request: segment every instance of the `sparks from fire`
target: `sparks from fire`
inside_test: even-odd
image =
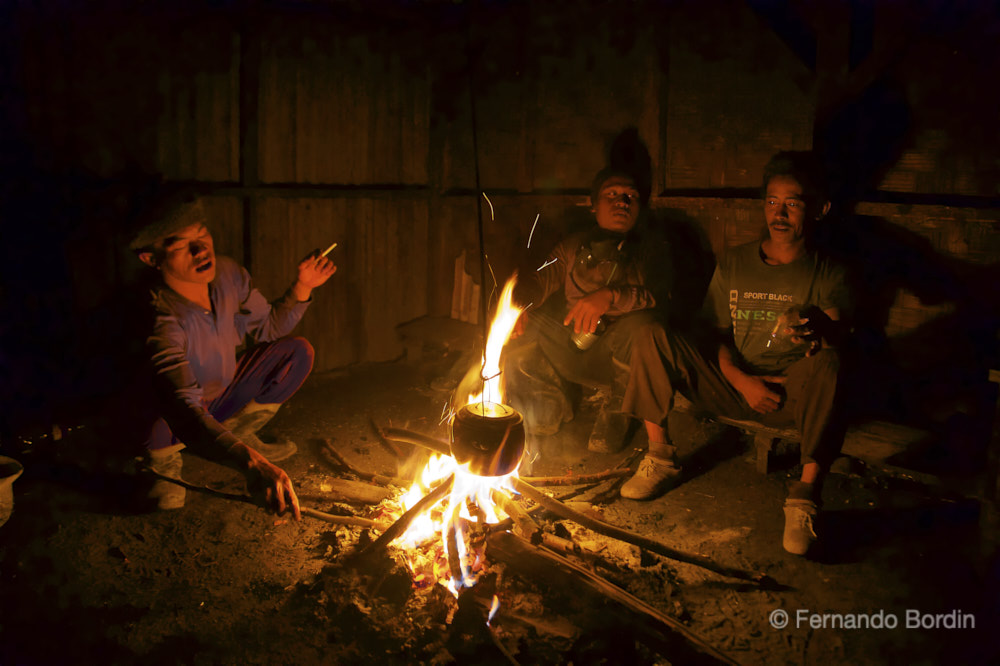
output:
[[[535,219],[531,229],[527,243],[527,248],[531,249],[530,248],[531,242],[535,229],[540,218],[540,213],[538,213]]]
[[[540,271],[550,265],[558,261],[558,258],[553,258],[537,268],[536,272]]]

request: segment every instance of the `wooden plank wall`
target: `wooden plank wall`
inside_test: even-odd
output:
[[[479,281],[476,180],[494,203],[494,219],[485,222],[486,248],[499,283],[517,264],[548,248],[560,231],[587,218],[586,191],[616,132],[635,125],[652,156],[654,206],[696,219],[716,252],[755,236],[760,222],[753,196],[765,160],[777,149],[810,147],[818,115],[831,113],[827,100],[851,91],[884,74],[904,81],[897,89],[913,110],[907,141],[896,147],[898,160],[879,176],[883,191],[995,197],[998,191],[990,141],[970,141],[995,105],[949,115],[936,106],[919,73],[933,70],[937,81],[959,73],[958,102],[970,108],[968,91],[983,87],[992,61],[973,49],[945,59],[948,43],[924,40],[912,21],[902,23],[880,7],[871,57],[846,73],[812,70],[744,1],[720,0],[712,3],[624,3],[615,22],[606,19],[606,5],[584,3],[572,13],[527,2],[515,7],[478,4],[481,13],[468,34],[453,10],[438,8],[440,20],[422,22],[423,11],[381,16],[332,3],[290,8],[258,4],[256,18],[236,9],[142,7],[70,11],[58,4],[19,9],[14,15],[17,90],[23,107],[18,128],[43,161],[68,163],[98,179],[126,182],[129,173],[224,187],[210,201],[219,251],[250,258],[256,281],[269,296],[286,287],[302,254],[337,240],[339,272],[319,294],[300,330],[317,346],[317,370],[393,358],[402,352],[394,327],[417,316],[450,314],[455,259],[465,250],[470,274]],[[890,204],[869,212],[932,239],[935,246],[952,256],[988,265],[1000,259],[996,209],[981,205],[944,209]],[[245,38],[259,40],[256,170],[240,188],[240,56]],[[117,288],[121,265],[102,276],[74,267],[77,292]],[[923,313],[924,304],[900,297],[897,312]],[[893,25],[911,30],[903,49],[893,39]],[[530,253],[525,245],[537,213],[542,217]],[[475,153],[469,83],[476,100]],[[897,331],[920,318],[893,318]],[[471,77],[466,69],[470,52],[476,58]]]
[[[427,185],[429,178],[427,169],[430,111],[429,72],[425,64],[405,60],[405,54],[393,46],[395,32],[355,32],[325,21],[279,16],[267,22],[263,30],[259,130],[261,183],[315,183],[333,185],[391,184],[396,185]]]
[[[253,272],[256,286],[270,299],[278,296],[293,283],[299,262],[314,248],[324,249],[336,240],[338,247],[330,254],[339,268],[329,282],[313,294],[313,302],[296,333],[310,339],[316,351],[315,366],[318,370],[341,367],[360,361],[384,361],[399,357],[403,350],[394,327],[427,313],[428,237],[428,212],[425,200],[413,199],[407,204],[382,198],[271,198],[261,199],[255,227],[253,255],[261,258]]]
[[[471,80],[476,100],[478,156],[473,155],[473,130],[467,77],[451,81],[447,106],[448,131],[443,140],[441,186],[445,191],[474,188],[477,156],[481,188],[488,192],[550,192],[554,190],[586,190],[594,173],[603,166],[611,139],[626,126],[637,126],[646,142],[655,147],[659,142],[660,123],[657,99],[661,77],[658,42],[649,30],[634,30],[626,46],[617,49],[609,47],[614,31],[586,6],[575,12],[517,14],[518,22],[506,15],[491,17],[490,32],[476,36],[478,59]]]
[[[669,31],[670,67],[666,107],[665,166],[664,190],[759,187],[764,164],[777,150],[807,150],[811,147],[815,113],[816,77],[788,49],[772,31],[764,30],[745,2],[727,1],[713,4],[713,13],[694,3],[682,7],[673,17]]]

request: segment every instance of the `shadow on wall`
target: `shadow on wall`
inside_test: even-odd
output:
[[[54,424],[84,423],[104,397],[121,390],[137,370],[142,341],[135,336],[129,313],[142,312],[135,298],[142,298],[142,288],[132,288],[135,272],[123,252],[122,221],[128,217],[137,195],[152,182],[146,177],[132,173],[106,180],[81,171],[45,169],[35,166],[31,152],[25,149],[16,167],[4,169],[2,215],[5,222],[5,241],[0,248],[0,306],[6,315],[0,323],[0,439],[6,446],[17,435],[34,435]]]
[[[644,244],[647,251],[645,262],[647,278],[655,291],[659,291],[658,301],[670,303],[665,315],[673,326],[688,329],[694,326],[696,317],[701,308],[715,265],[715,258],[705,231],[697,221],[682,211],[666,210],[648,211],[648,218],[642,222],[642,231],[647,237]],[[647,147],[640,137],[636,127],[627,127],[614,137],[609,150],[608,165],[633,174],[641,197],[648,203],[652,188],[652,161]]]
[[[866,369],[862,385],[867,388],[859,397],[857,410],[885,411],[898,418],[934,419],[966,390],[985,381],[987,370],[997,362],[997,335],[1000,322],[1000,267],[973,264],[947,256],[936,250],[926,238],[878,217],[854,216],[832,226],[824,245],[833,256],[849,267],[855,299],[853,351],[861,367]],[[910,329],[889,338],[890,311],[901,289],[919,298],[922,307],[941,311]]]
[[[970,441],[985,442],[994,406],[994,389],[987,381],[988,368],[996,367],[1000,308],[1000,266],[975,264],[941,253],[924,237],[886,219],[855,214],[857,203],[876,193],[885,176],[913,142],[913,115],[903,86],[887,75],[822,117],[817,124],[816,150],[825,156],[831,179],[834,213],[818,238],[818,245],[849,268],[856,301],[855,334],[845,354],[850,370],[847,394],[848,405],[857,418],[887,418],[926,427],[944,434],[949,446],[964,446]],[[901,289],[919,298],[920,307],[913,305],[915,326],[890,337],[890,312]]]

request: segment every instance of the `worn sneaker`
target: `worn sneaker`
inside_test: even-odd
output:
[[[614,453],[619,451],[625,446],[630,424],[630,416],[621,412],[615,412],[601,409],[598,415],[588,441],[588,449],[593,452],[606,453]]]
[[[294,442],[286,440],[274,443],[268,443],[264,442],[256,435],[252,433],[247,433],[243,435],[242,440],[246,445],[252,448],[273,463],[285,460],[293,455],[297,452],[297,446]]]
[[[173,510],[183,508],[186,497],[186,488],[162,479],[155,479],[147,495],[157,510]],[[149,468],[161,475],[177,479],[181,479],[182,459],[178,450],[165,455],[154,452],[147,453],[147,463]]]
[[[639,463],[637,473],[621,487],[620,494],[623,498],[639,500],[645,500],[654,498],[671,489],[680,478],[682,469],[672,461],[664,460],[647,455]]]
[[[814,521],[818,512],[817,505],[812,501],[804,499],[787,499],[784,505],[785,523],[783,538],[783,547],[787,552],[797,555],[805,555],[817,538],[814,528]]]

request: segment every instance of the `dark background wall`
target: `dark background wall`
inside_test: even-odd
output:
[[[869,353],[929,345],[914,333],[926,329],[975,358],[922,357],[918,372],[977,372],[996,343],[994,265],[1000,257],[1000,96],[995,89],[1000,21],[988,3],[758,0],[687,2],[127,2],[44,0],[2,5],[2,215],[0,360],[7,425],[52,420],[73,406],[114,395],[134,370],[124,307],[131,301],[139,265],[124,249],[129,221],[160,180],[195,183],[208,191],[217,249],[246,263],[264,293],[274,297],[290,283],[299,258],[336,240],[339,273],[319,292],[299,330],[316,346],[316,370],[397,358],[404,352],[395,326],[426,315],[476,319],[478,302],[468,282],[480,282],[477,189],[488,193],[494,209],[484,208],[486,249],[500,283],[526,254],[541,253],[562,230],[586,217],[586,188],[622,129],[633,127],[652,157],[652,204],[661,223],[681,228],[715,254],[757,235],[761,216],[755,196],[764,162],[778,149],[822,149],[835,175],[841,222],[831,231],[831,246],[853,264],[862,292],[859,331]],[[530,252],[525,246],[536,215],[539,221]]]

